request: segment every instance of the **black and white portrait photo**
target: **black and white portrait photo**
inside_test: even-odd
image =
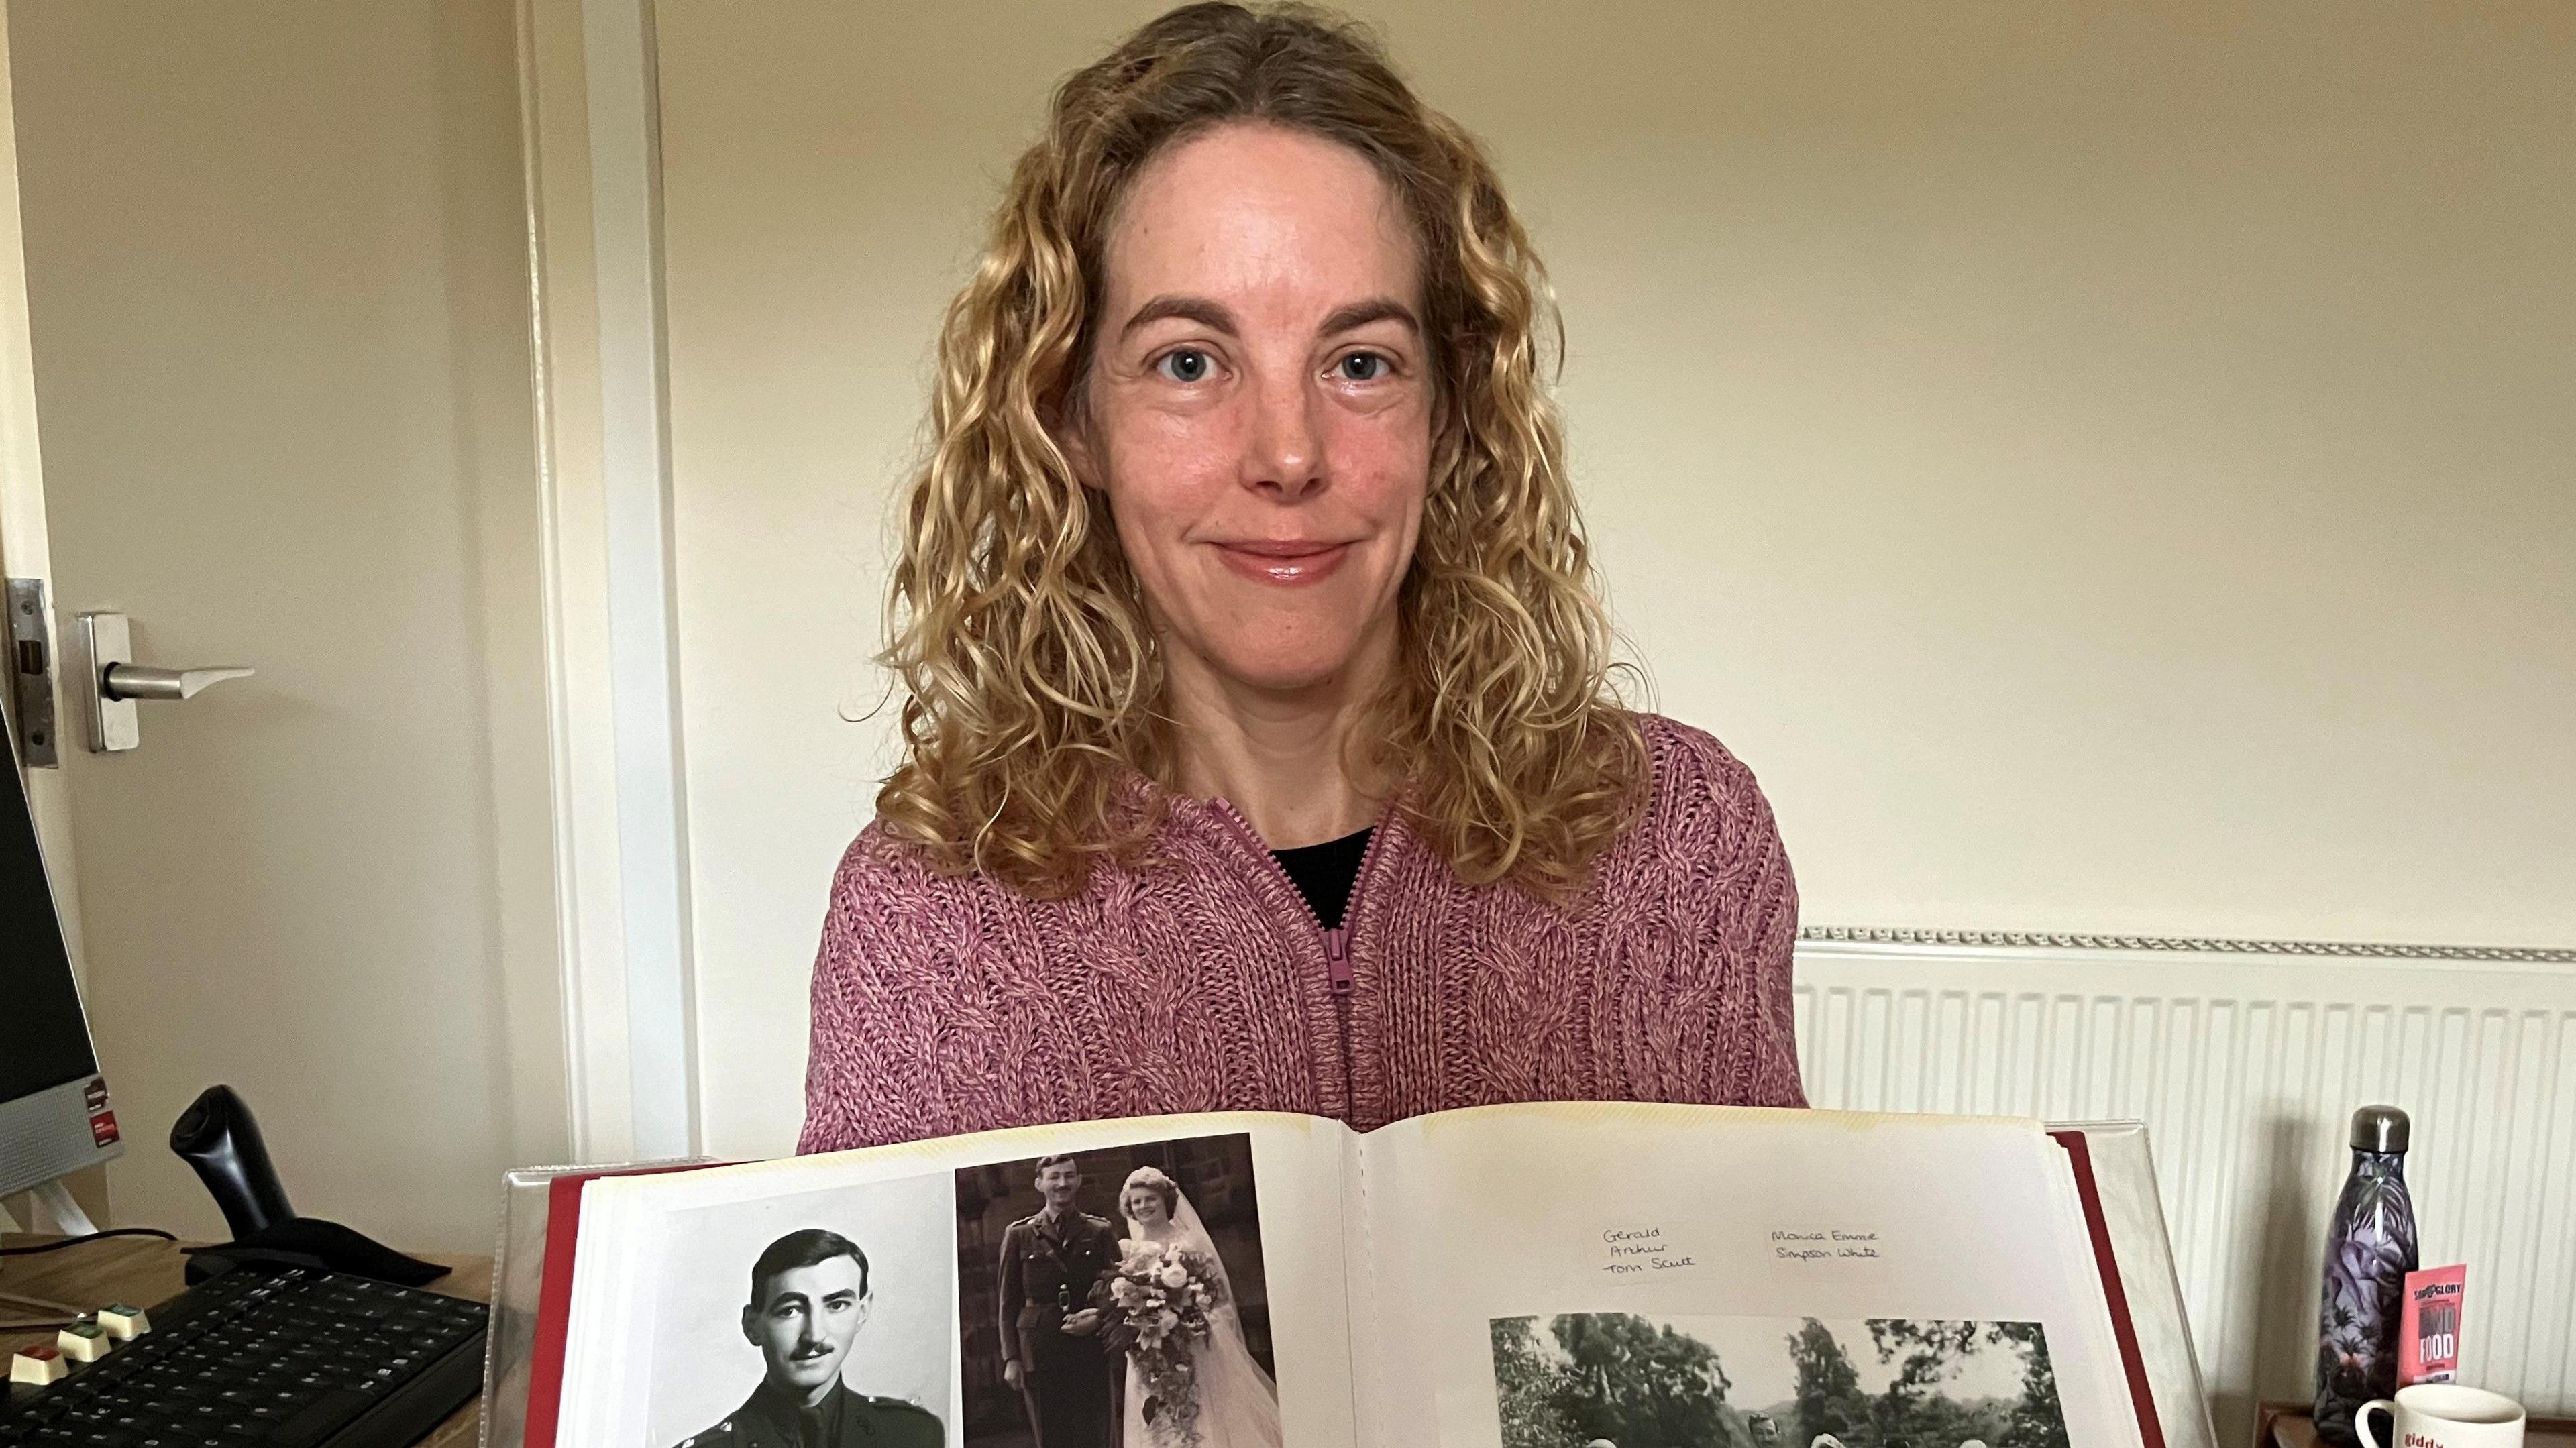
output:
[[[2068,1448],[2067,1430],[2043,1330],[2038,1323],[1926,1319],[1838,1319],[1585,1313],[1494,1319],[1490,1325],[1502,1448],[1918,1448]]]
[[[1230,1134],[1055,1155],[960,1170],[954,1184],[965,1444],[987,1448],[1275,1448],[1282,1440],[1250,1137]]]
[[[673,1219],[666,1245],[668,1271],[656,1323],[649,1448],[941,1448],[955,1414],[948,1327],[953,1309],[949,1182],[940,1174],[687,1212]]]

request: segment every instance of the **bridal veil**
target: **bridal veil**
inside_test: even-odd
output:
[[[1172,1184],[1174,1241],[1205,1256],[1214,1282],[1221,1288],[1222,1303],[1210,1312],[1211,1338],[1201,1352],[1199,1436],[1201,1448],[1278,1448],[1282,1441],[1275,1382],[1248,1350],[1227,1265],[1187,1194]],[[1160,1448],[1147,1433],[1133,1392],[1126,1413],[1125,1448]],[[1122,1188],[1120,1201],[1127,1237],[1138,1240],[1145,1236],[1132,1216],[1123,1216],[1128,1193]],[[1168,1181],[1160,1172],[1145,1167],[1128,1177],[1128,1186],[1144,1185],[1147,1171]]]

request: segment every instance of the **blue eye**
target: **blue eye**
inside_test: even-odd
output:
[[[1205,381],[1213,365],[1208,355],[1201,350],[1185,348],[1167,354],[1157,362],[1157,367],[1168,379],[1187,384]]]
[[[1383,375],[1388,365],[1387,359],[1377,354],[1363,352],[1347,355],[1337,365],[1337,370],[1345,380],[1360,382],[1376,380]]]

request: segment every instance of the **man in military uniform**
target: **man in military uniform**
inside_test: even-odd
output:
[[[842,1383],[841,1372],[872,1304],[869,1262],[856,1243],[828,1230],[806,1229],[786,1234],[763,1251],[752,1268],[750,1297],[740,1317],[744,1337],[763,1353],[765,1378],[741,1407],[715,1426],[684,1441],[678,1448],[943,1448],[943,1426],[933,1414],[911,1403],[857,1394]]]
[[[1095,1289],[1119,1262],[1118,1234],[1107,1220],[1081,1212],[1074,1204],[1083,1179],[1070,1156],[1041,1158],[1035,1182],[1044,1204],[1039,1212],[1011,1223],[1004,1232],[999,1269],[999,1324],[1005,1380],[1021,1396],[1038,1448],[1108,1448],[1114,1440],[1115,1376],[1121,1360],[1102,1339],[1107,1314],[1094,1303]]]

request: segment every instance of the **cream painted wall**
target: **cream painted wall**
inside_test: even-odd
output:
[[[1561,396],[1614,603],[1669,712],[1714,729],[1757,769],[1779,813],[1813,922],[2511,944],[2576,941],[2576,235],[2576,11],[2549,2],[2358,11],[2345,7],[1559,5],[1369,4],[1424,93],[1488,138],[1556,273],[1572,343]],[[969,264],[984,212],[1054,80],[1156,7],[1130,3],[843,6],[815,0],[667,0],[660,8],[672,445],[703,1105],[713,1150],[782,1150],[795,1130],[808,966],[832,862],[868,814],[887,731],[839,717],[872,704],[886,500],[914,446],[936,313]]]
[[[260,676],[147,714],[143,749],[114,757],[66,748],[95,1029],[131,1149],[110,1177],[116,1218],[220,1238],[212,1202],[162,1142],[179,1111],[207,1083],[231,1081],[254,1106],[297,1207],[410,1247],[489,1250],[505,1166],[561,1158],[566,1132],[554,917],[539,541],[513,13],[509,0],[279,0],[254,6],[17,0],[8,5],[38,403],[60,613],[120,606],[157,662],[254,662]]]

